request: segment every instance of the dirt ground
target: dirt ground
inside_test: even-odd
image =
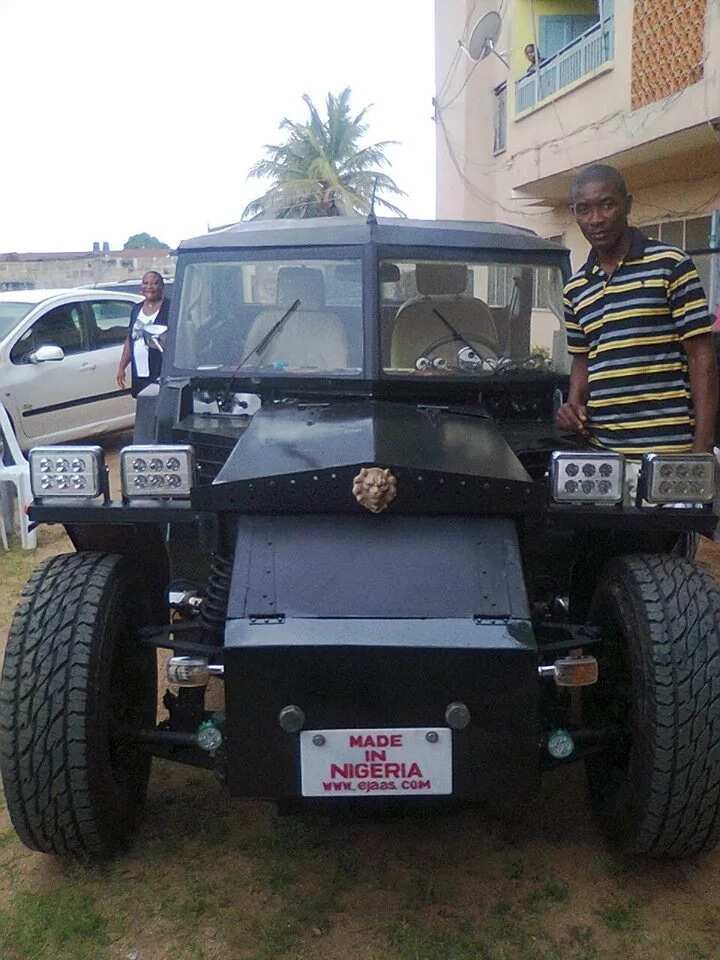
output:
[[[123,856],[104,866],[70,864],[26,850],[13,834],[0,794],[0,960],[297,960],[320,957],[326,960],[537,960],[714,960],[720,956],[720,851],[687,863],[666,864],[624,858],[603,840],[590,813],[580,768],[564,768],[547,777],[533,814],[522,825],[491,820],[475,809],[348,817],[276,816],[270,804],[230,801],[212,775],[156,762],[145,819],[134,846]],[[15,550],[0,557],[0,649],[23,581],[38,559],[70,548],[60,529],[44,527],[34,556]],[[720,546],[704,543],[700,559],[720,578]]]

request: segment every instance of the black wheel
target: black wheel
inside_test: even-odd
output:
[[[142,623],[148,623],[162,608],[160,588],[149,588],[136,564],[121,556],[85,552],[54,557],[39,566],[25,587],[10,630],[0,685],[0,765],[9,813],[18,835],[28,847],[42,852],[91,858],[104,858],[126,844],[131,836],[146,795],[151,759],[133,740],[135,730],[155,726],[157,691],[155,651],[133,642],[133,631]]]
[[[713,578],[689,561],[668,555],[641,555],[615,559],[605,570],[594,597],[591,615],[604,634],[598,686],[588,689],[584,705],[586,724],[615,732],[609,749],[586,759],[591,800],[609,833],[631,852],[671,858],[688,856],[711,849],[718,841],[720,789],[720,589]]]

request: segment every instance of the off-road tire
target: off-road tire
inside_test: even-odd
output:
[[[33,850],[88,859],[105,858],[125,845],[132,835],[146,794],[151,758],[132,741],[131,731],[155,725],[157,690],[155,650],[139,646],[132,632],[157,610],[157,591],[148,587],[136,565],[121,556],[86,552],[53,557],[40,565],[26,584],[10,630],[0,685],[0,765],[9,813],[20,839]]]
[[[720,834],[720,589],[713,578],[692,562],[681,558],[659,554],[629,556],[611,561],[601,577],[592,604],[591,617],[606,637],[599,657],[600,671],[598,686],[588,689],[584,705],[586,723],[619,726],[624,733],[611,750],[587,758],[586,765],[592,802],[608,832],[630,852],[668,858],[687,857],[713,848]]]

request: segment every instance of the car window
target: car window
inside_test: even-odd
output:
[[[89,304],[91,315],[91,346],[97,348],[123,343],[127,337],[131,310],[134,303],[121,301],[99,301]],[[94,319],[94,328],[92,325]]]
[[[13,328],[36,306],[33,303],[0,301],[0,341],[13,330]]]
[[[38,318],[32,326],[15,344],[10,355],[11,361],[15,363],[25,362],[27,356],[41,346],[52,345],[61,347],[67,356],[80,352],[84,349],[82,318],[80,304],[68,304],[56,308]]]

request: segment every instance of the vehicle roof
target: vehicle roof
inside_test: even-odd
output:
[[[324,218],[257,220],[238,223],[205,235],[183,241],[178,248],[179,252],[228,249],[250,247],[282,247],[359,245],[371,242],[389,246],[482,248],[503,250],[560,252],[565,249],[556,242],[540,238],[531,230],[502,223],[452,220],[415,220],[400,218],[381,218],[370,222],[360,217],[326,217]]]
[[[50,289],[31,289],[7,291],[0,292],[0,302],[11,302],[18,303],[39,304],[45,301],[62,297],[70,297],[74,299],[97,299],[105,296],[109,299],[118,299],[131,298],[139,301],[143,298],[129,291],[125,293],[84,288],[54,288]]]

